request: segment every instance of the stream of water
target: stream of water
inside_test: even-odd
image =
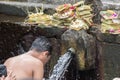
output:
[[[65,72],[66,72],[69,65],[71,61],[73,56],[72,56],[74,52],[75,54],[75,50],[72,48],[70,48],[65,54],[60,57],[57,63],[54,67],[53,71],[48,80],[64,80],[62,79],[66,80],[64,76]]]

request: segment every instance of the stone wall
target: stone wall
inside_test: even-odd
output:
[[[49,77],[48,76],[50,72],[50,71],[57,62],[58,59],[61,54],[60,47],[61,49],[61,43],[60,38],[61,34],[65,31],[65,29],[51,28],[41,28],[36,26],[32,26],[22,25],[24,26],[17,24],[9,23],[7,22],[3,22],[5,23],[0,23],[0,63],[2,63],[7,59],[10,57],[16,56],[17,55],[22,54],[27,51],[28,51],[34,39],[39,36],[45,36],[50,40],[52,45],[53,45],[53,53],[52,51],[53,55],[51,56],[53,56],[49,63],[49,64],[46,65],[45,74],[46,72],[45,77]]]
[[[120,67],[119,59],[120,55],[120,34],[109,34],[105,33],[107,34],[98,34],[97,37],[98,41],[100,41],[101,45],[100,43],[101,47],[101,51],[100,55],[101,53],[101,57],[102,63],[101,61],[102,65],[101,67],[102,69],[103,79],[106,80],[111,80],[116,77],[120,77],[120,71],[119,73]],[[119,0],[101,0],[103,4],[101,7],[101,10],[109,10],[107,9],[115,11],[118,15],[118,18],[120,18],[120,9]]]
[[[91,34],[96,37],[97,43],[97,47],[98,57],[97,55],[98,63],[98,68],[99,68],[98,70],[101,75],[100,74],[101,78],[100,80],[111,80],[116,77],[120,77],[120,71],[119,73],[120,65],[119,61],[120,57],[119,59],[120,55],[120,34],[114,34],[102,33],[98,31],[100,30],[94,30],[92,31],[91,29],[92,33]]]

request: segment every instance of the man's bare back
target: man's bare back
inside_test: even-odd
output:
[[[4,63],[7,68],[7,70],[12,70],[13,74],[17,75],[16,76],[16,79],[18,80],[29,79],[27,78],[32,79],[42,80],[43,76],[43,71],[44,73],[43,69],[44,71],[43,67],[43,63],[39,60],[30,55],[27,54],[23,54],[12,58],[10,58]],[[37,73],[40,74],[42,74],[37,76]],[[36,73],[36,77],[35,75]]]
[[[29,51],[21,55],[19,55],[15,57],[9,58],[9,59],[5,61],[4,65],[7,67],[7,71],[11,70],[15,76],[17,80],[31,80],[29,79],[36,80],[42,80],[43,78],[44,70],[44,66],[48,61],[50,58],[52,50],[52,46],[47,38],[46,38],[42,36],[43,37],[40,37],[34,40],[34,42],[33,42],[31,47]]]

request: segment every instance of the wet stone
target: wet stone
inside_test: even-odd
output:
[[[103,77],[104,75],[104,80],[111,80],[116,77],[119,77],[120,75],[119,68],[120,70],[120,61],[119,63],[120,59],[120,45],[119,44],[109,43],[102,43],[102,48],[103,46],[102,51],[103,55],[104,53],[103,58],[103,65],[104,63],[103,67],[104,71]]]
[[[98,52],[98,56],[96,57],[98,57],[99,69],[100,72],[99,72],[102,77],[103,80],[111,80],[116,77],[119,77],[119,73],[120,75],[119,70],[120,66],[119,62],[120,52],[120,35],[118,34],[114,34],[102,33],[97,29],[91,29],[91,32],[93,33],[89,33],[95,36],[93,37],[96,37],[98,49],[97,52]]]
[[[20,48],[21,49],[23,48],[25,49],[21,52],[27,51],[29,48],[32,42],[36,37],[41,35],[44,36],[48,37],[49,38],[55,38],[59,39],[62,34],[65,30],[66,29],[50,28],[42,28],[35,26],[27,26],[23,25],[25,26],[19,24],[15,24],[7,22],[4,22],[0,23],[0,46],[1,50],[0,55],[1,60],[2,58],[7,59],[9,57],[20,54],[22,53],[18,52]],[[12,51],[12,55],[11,53]]]
[[[38,37],[39,36],[46,36],[50,41],[53,46],[53,50],[52,55],[53,56],[49,62],[45,67],[45,76],[43,77],[49,77],[49,74],[53,67],[57,62],[58,59],[61,54],[60,50],[61,46],[60,35],[61,37],[62,33],[66,31],[66,29],[52,28],[46,27],[42,27],[42,28],[35,25],[34,26],[30,25],[32,26],[24,25],[23,23],[19,24],[21,23],[18,23],[14,24],[16,23],[5,22],[1,22],[0,25],[0,63],[2,63],[7,59],[10,57],[11,57],[22,54],[28,51],[34,39]]]

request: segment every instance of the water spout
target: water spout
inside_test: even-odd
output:
[[[64,77],[64,75],[72,59],[73,55],[74,52],[75,54],[75,50],[73,48],[69,48],[67,52],[59,58],[59,59],[57,63],[54,67],[53,71],[49,78],[49,80],[62,80]]]

